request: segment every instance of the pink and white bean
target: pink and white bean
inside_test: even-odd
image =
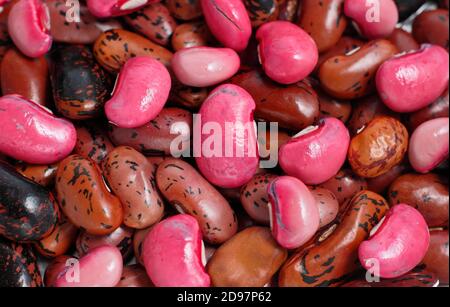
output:
[[[318,126],[313,126],[305,129],[290,141],[282,146],[279,153],[279,159],[280,165],[286,174],[298,178],[303,182],[310,185],[317,185],[323,183],[333,177],[341,168],[345,162],[350,142],[350,135],[348,130],[342,122],[335,118],[326,118],[321,120]]]
[[[414,132],[410,140],[409,155],[409,160],[412,166],[417,172],[426,173],[432,170],[447,158],[449,153],[449,117],[439,118],[427,121],[419,126]]]
[[[204,264],[205,266],[204,248],[200,228],[196,219],[189,215],[177,215],[166,219],[154,226],[145,239],[143,245],[143,260],[148,275],[156,287],[206,287],[210,286],[210,277],[205,271]]]
[[[74,266],[67,267],[59,274],[54,287],[115,287],[119,282],[122,274],[123,266],[123,260],[120,252],[117,247],[111,246],[101,246],[93,249],[80,259]]]
[[[75,128],[71,122],[65,119],[55,117],[51,112],[38,104],[16,95],[8,95],[0,98],[0,122],[2,126],[0,136],[0,152],[15,159],[34,164],[51,164],[60,161],[69,155],[75,146],[77,137]]]
[[[253,117],[253,113],[255,109],[255,102],[248,92],[238,86],[230,84],[224,84],[215,89],[204,102],[200,110],[201,122],[197,121],[193,124],[195,131],[201,132],[200,144],[194,144],[198,152],[196,160],[199,170],[208,181],[222,188],[235,188],[240,187],[249,181],[257,171],[259,159],[256,128]]]
[[[387,38],[394,30],[399,20],[399,12],[396,3],[392,0],[379,0],[370,2],[366,0],[346,0],[344,6],[344,12],[346,16],[352,19],[356,23],[356,27],[362,35],[369,39]]]
[[[248,44],[252,31],[251,22],[245,6],[241,0],[200,0],[203,14],[210,31],[216,38],[216,39],[226,47],[233,49],[238,52],[245,50]]]
[[[300,81],[307,77],[314,69],[318,61],[318,50],[315,42],[306,32],[296,25],[292,23],[284,21],[275,21],[267,23],[260,27],[256,34],[256,37],[259,43],[258,49],[260,61],[267,76],[277,82],[284,84],[292,84]]]
[[[232,49],[226,48],[196,47],[183,49],[175,53],[171,66],[178,80],[185,85],[197,87],[206,87],[218,84],[230,78],[238,72],[240,65],[240,59],[236,52]]]
[[[95,16],[101,18],[113,17],[125,15],[129,14],[135,11],[148,4],[160,2],[160,0],[87,0],[87,5],[90,12]]]
[[[375,232],[368,240],[363,242],[359,248],[359,258],[362,265],[367,269],[371,269],[374,263],[379,270],[379,277],[386,278],[394,278],[399,277],[409,272],[421,262],[426,254],[430,243],[430,233],[426,222],[420,212],[411,206],[404,204],[400,204],[391,208],[385,217],[378,229],[375,227]]]
[[[124,128],[136,128],[144,125],[157,117],[163,108],[168,99],[171,86],[171,77],[165,66],[158,61],[150,57],[144,56],[140,56],[129,59],[123,67],[118,77],[112,98],[105,104],[105,113],[110,122],[119,127]]]
[[[380,96],[385,104],[391,109],[397,112],[412,112],[417,111],[433,103],[444,91],[447,88],[449,80],[449,53],[443,48],[436,45],[423,45],[420,50],[390,59],[382,64],[379,69],[376,76],[376,85]]]
[[[52,43],[52,38],[50,34],[50,18],[48,6],[40,0],[21,0],[12,6],[8,19],[8,30],[11,38],[18,49],[24,54],[29,57],[35,58],[40,57],[45,54],[50,50]]]

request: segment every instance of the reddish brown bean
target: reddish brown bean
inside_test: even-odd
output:
[[[264,23],[276,20],[279,14],[280,4],[285,0],[243,0],[244,3],[250,18],[252,26],[254,28],[258,27]]]
[[[327,94],[320,90],[317,90],[317,92],[319,99],[321,118],[333,117],[338,119],[345,123],[348,121],[352,113],[352,104],[348,101],[335,99]]]
[[[95,123],[91,122],[76,127],[77,135],[77,140],[74,152],[86,158],[92,159],[94,161],[99,164],[103,161],[110,151],[111,152],[114,148],[114,147],[103,128]]]
[[[44,283],[46,287],[52,287],[54,286],[56,281],[59,276],[64,270],[65,269],[67,264],[70,259],[75,259],[70,256],[66,255],[62,255],[58,257],[57,257],[51,262],[48,265],[45,271],[44,279]]]
[[[187,86],[182,84],[177,80],[173,80],[173,82],[170,95],[169,100],[175,103],[176,105],[184,107],[189,109],[198,110],[201,105],[205,101],[209,94],[208,90],[205,88],[200,88]]]
[[[280,6],[279,20],[284,20],[294,22],[297,16],[298,4],[299,0],[284,0],[282,4]]]
[[[319,209],[320,223],[319,227],[321,228],[329,224],[334,221],[337,216],[339,212],[339,203],[335,195],[329,190],[324,188],[318,187],[310,187],[309,189],[316,200]]]
[[[317,65],[317,69],[327,60],[330,58],[337,56],[344,55],[354,50],[363,46],[364,42],[355,38],[347,36],[343,36],[334,46],[327,51],[323,53],[319,56],[319,60]]]
[[[17,171],[27,178],[43,186],[47,187],[53,184],[55,180],[56,175],[58,166],[58,164],[44,165],[36,165],[21,163],[17,163],[15,167]]]
[[[449,117],[449,89],[447,88],[441,96],[434,102],[425,108],[410,114],[408,121],[408,125],[411,132],[412,132],[419,126],[423,123],[430,120],[443,117]]]
[[[419,43],[415,40],[411,33],[408,32],[400,28],[396,28],[388,38],[397,48],[400,52],[408,52],[418,50],[420,47]]]
[[[173,16],[178,19],[185,20],[190,20],[195,19],[202,16],[202,12],[200,4],[200,0],[167,0],[167,6]]]
[[[173,49],[176,51],[186,48],[203,46],[207,46],[211,39],[211,35],[205,23],[201,21],[196,22],[191,22],[182,24],[176,27],[171,40]]]
[[[136,263],[135,265],[131,265],[123,267],[122,275],[120,281],[115,287],[154,287],[145,270],[146,269]]]
[[[62,216],[59,221],[56,225],[52,233],[47,237],[35,243],[36,250],[42,255],[46,257],[51,257],[51,258],[60,256],[64,254],[68,251],[75,241],[78,233],[78,228],[68,221],[66,217]]]
[[[141,265],[145,265],[144,264],[142,256],[143,243],[147,235],[151,230],[154,227],[152,226],[149,227],[144,229],[136,230],[133,237],[133,247],[134,255],[136,258],[137,262],[141,264]]]
[[[408,169],[406,164],[405,163],[401,163],[401,164],[394,166],[391,170],[384,174],[380,176],[372,178],[367,178],[368,189],[379,194],[383,194],[389,188],[392,183]]]
[[[427,270],[429,270],[437,275],[440,281],[441,285],[449,285],[449,230],[434,230],[430,232],[431,236],[430,246],[428,251],[423,261]]]
[[[421,44],[426,43],[439,45],[449,50],[449,11],[445,9],[437,9],[435,10],[431,10],[425,11],[415,18],[413,25],[413,34],[416,40]]]
[[[334,177],[330,179],[326,182],[320,185],[320,187],[327,189],[335,195],[340,205],[343,206],[349,201],[358,193],[363,190],[367,190],[368,185],[365,179],[358,176],[350,169],[341,169]]]

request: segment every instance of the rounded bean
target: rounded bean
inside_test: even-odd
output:
[[[427,270],[429,270],[437,275],[441,284],[444,285],[449,285],[449,230],[432,230],[430,233],[430,246],[424,259],[423,262],[425,265]]]
[[[395,180],[399,177],[408,169],[404,162],[400,164],[395,166],[391,169],[391,170],[384,174],[373,178],[368,178],[367,180],[368,190],[372,191],[376,193],[383,194],[391,185]]]
[[[37,251],[42,255],[46,257],[52,258],[60,256],[66,253],[70,249],[72,245],[76,240],[78,228],[69,222],[66,217],[62,216],[59,220],[54,229],[50,235],[42,239],[34,244]]]
[[[210,34],[206,25],[204,22],[189,22],[177,26],[173,34],[171,42],[175,52],[185,48],[195,47],[206,46],[211,39]]]
[[[335,195],[329,190],[324,188],[318,187],[309,188],[311,193],[314,197],[316,201],[319,211],[319,215],[320,219],[319,228],[321,228],[329,224],[334,221],[337,216],[339,212],[339,203]]]
[[[413,34],[416,40],[420,43],[426,43],[438,45],[444,48],[449,49],[449,13],[448,9],[437,9],[435,10],[427,10],[423,12],[418,16],[414,19],[413,26]]]
[[[54,183],[58,166],[57,164],[45,165],[39,165],[19,163],[15,165],[16,171],[20,173],[23,176],[35,182],[36,183],[45,187],[52,186]]]
[[[67,261],[68,261],[75,258],[73,258],[67,255],[64,255],[57,257],[50,262],[47,266],[45,270],[44,281],[44,283],[46,287],[54,287],[56,281],[60,273],[63,272],[66,266]]]
[[[337,100],[328,95],[324,92],[320,90],[317,91],[318,95],[320,108],[321,118],[333,117],[338,119],[345,123],[349,120],[352,113],[352,104],[348,101],[341,100]]]
[[[392,43],[396,46],[400,53],[414,51],[420,49],[420,46],[414,38],[411,33],[407,32],[404,30],[400,28],[396,28],[391,34],[388,38]]]
[[[243,0],[244,3],[250,18],[251,22],[253,28],[256,28],[267,22],[273,21],[277,19],[280,10],[280,6],[283,0]]]
[[[103,161],[106,157],[114,148],[113,144],[112,144],[103,128],[99,125],[92,122],[87,124],[79,125],[76,127],[77,135],[77,140],[74,152],[75,153],[85,158],[90,159],[99,164]]]
[[[136,259],[139,264],[144,265],[144,263],[142,255],[143,249],[143,245],[144,241],[148,234],[150,232],[154,225],[147,228],[139,230],[136,230],[133,237],[133,247],[134,255]]]
[[[203,15],[201,8],[200,0],[167,0],[166,2],[169,9],[172,15],[176,18],[182,20],[186,20],[186,21],[195,19]]]
[[[120,281],[115,287],[155,287],[147,275],[146,270],[139,265],[135,264],[134,265],[124,266],[122,274]]]
[[[305,129],[296,137],[280,148],[279,157],[279,162],[282,169],[290,176],[296,177],[306,184],[320,184],[328,180],[336,174],[343,165],[345,161],[350,139],[348,130],[340,120],[333,118],[327,118],[321,120],[318,126],[313,126]]]
[[[442,117],[450,117],[449,106],[449,88],[447,88],[438,99],[431,104],[424,108],[409,115],[408,122],[410,131],[413,131],[419,126],[426,121]]]
[[[316,72],[324,62],[330,58],[337,56],[341,56],[346,54],[363,46],[364,42],[358,39],[351,37],[347,36],[343,36],[335,45],[325,52],[321,53],[319,57],[318,63],[316,66]]]

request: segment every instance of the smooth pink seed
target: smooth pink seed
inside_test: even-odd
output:
[[[283,176],[276,179],[270,183],[268,187],[269,203],[271,214],[271,227],[273,235],[277,242],[282,246],[289,249],[298,248],[312,238],[317,231],[319,227],[320,220],[319,211],[316,200],[307,187],[301,181],[296,178],[287,176]]]
[[[87,0],[87,5],[90,12],[95,16],[100,18],[104,18],[120,16],[129,14],[139,9],[148,4],[160,2],[160,0]]]
[[[442,93],[447,88],[449,79],[449,53],[443,48],[436,45],[423,45],[421,50],[390,59],[382,64],[377,73],[376,78],[376,85],[380,96],[384,103],[391,109],[397,112],[413,112],[421,109],[429,105],[439,98]]]
[[[143,245],[143,259],[148,276],[157,287],[210,287],[210,277],[205,271],[202,252],[203,248],[202,237],[199,225],[195,218],[189,215],[177,215],[166,219],[154,226],[145,239]]]
[[[315,185],[323,183],[335,175],[341,168],[345,162],[350,141],[349,131],[341,121],[335,118],[326,118],[320,121],[319,126],[312,128],[308,128],[301,132],[299,136],[294,138],[289,142],[280,148],[279,157],[280,165],[287,175],[298,178],[303,182],[310,185]]]
[[[144,125],[154,119],[160,112],[163,108],[168,98],[171,86],[171,80],[170,75],[165,66],[158,61],[150,57],[144,56],[140,56],[128,60],[123,67],[118,77],[117,83],[112,98],[105,104],[105,112],[108,119],[114,124],[122,128],[136,128]]]
[[[232,77],[239,70],[240,64],[240,58],[234,50],[227,48],[194,47],[192,48],[183,49],[175,53],[171,66],[178,80],[185,85],[197,87],[206,87],[218,84]]]
[[[39,0],[19,0],[12,8],[9,14],[8,21],[8,30],[12,40],[18,49],[24,54],[29,57],[35,58],[40,57],[47,53],[51,47],[52,43],[52,38],[50,34],[50,23],[49,10],[46,4]]]
[[[307,77],[314,69],[318,61],[318,50],[314,41],[306,32],[296,25],[292,23],[284,21],[277,21],[267,23],[260,27],[255,36],[259,42],[259,54],[261,63],[266,74],[275,81],[284,84],[292,84],[300,81]]]
[[[344,11],[345,15],[352,19],[353,19],[362,35],[369,39],[375,39],[388,37],[394,30],[399,19],[399,12],[396,3],[392,0],[380,0],[369,2],[366,0],[346,0],[344,6]]]
[[[418,172],[422,173],[426,173],[432,170],[447,158],[449,153],[449,117],[439,118],[428,121],[419,126],[414,132],[410,140],[409,155],[409,160],[414,169]]]
[[[17,95],[8,95],[0,98],[0,121],[1,125],[0,142],[0,152],[13,158],[22,161],[33,164],[51,164],[60,161],[69,155],[72,151],[75,145],[77,136],[76,131],[72,123],[68,120],[56,117],[46,109],[38,104]]]
[[[370,239],[362,243],[359,248],[359,258],[362,266],[374,273],[379,272],[379,277],[386,278],[395,278],[403,275],[407,273],[417,266],[423,259],[428,249],[430,242],[430,233],[427,225],[422,215],[414,207],[404,204],[399,204],[390,209],[381,225]]]
[[[230,84],[224,84],[213,90],[203,104],[200,110],[201,121],[197,120],[194,124],[194,133],[201,134],[200,142],[194,141],[194,149],[198,168],[204,177],[213,184],[223,188],[237,188],[248,182],[257,171],[259,159],[256,130],[253,115],[256,105],[250,94],[238,86]]]
[[[65,267],[64,271],[60,273],[55,283],[55,287],[114,287],[120,280],[123,268],[123,260],[120,252],[118,248],[114,246],[102,246],[93,249],[80,259],[79,262],[72,267]]]
[[[242,0],[200,0],[203,13],[207,24],[211,32],[216,38],[220,42],[226,47],[233,49],[238,52],[245,50],[248,44],[252,31],[251,22]]]

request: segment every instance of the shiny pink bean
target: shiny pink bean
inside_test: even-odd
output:
[[[310,74],[314,69],[318,61],[318,50],[314,41],[306,32],[296,25],[292,23],[284,21],[277,21],[267,23],[260,27],[255,36],[259,42],[258,50],[261,63],[266,74],[275,81],[284,84],[291,84],[302,80]]]
[[[90,12],[95,16],[101,18],[120,16],[129,14],[134,11],[135,11],[148,4],[153,3],[159,2],[161,0],[87,0],[87,5]]]
[[[65,267],[65,270],[59,274],[54,287],[114,287],[120,280],[123,268],[123,260],[120,251],[115,246],[99,246],[101,247],[94,248],[79,260],[78,264],[73,267]]]
[[[48,52],[52,44],[52,38],[50,34],[50,18],[48,6],[40,0],[19,0],[12,8],[9,14],[8,21],[8,28],[11,38],[18,49],[24,54],[30,57],[35,58],[40,57]]]
[[[145,239],[143,246],[143,259],[148,275],[156,287],[206,287],[210,286],[210,278],[205,271],[204,265],[202,236],[199,225],[195,218],[188,215],[177,215],[166,219],[154,226]]]
[[[414,132],[410,140],[409,155],[409,160],[412,166],[417,172],[426,173],[432,170],[447,158],[449,153],[449,117],[439,118],[428,121],[420,125]]]
[[[197,87],[206,87],[218,84],[232,77],[239,70],[240,64],[240,59],[236,52],[232,49],[226,48],[196,47],[183,49],[175,53],[171,66],[178,80],[185,85]]]
[[[394,278],[399,277],[409,272],[422,261],[428,249],[430,242],[430,232],[422,214],[411,206],[404,204],[399,204],[390,209],[381,225],[369,239],[361,244],[359,248],[359,258],[362,265],[367,269],[374,269],[379,268],[379,276],[383,278]]]
[[[344,6],[344,13],[355,22],[358,29],[362,35],[369,39],[376,39],[388,37],[394,30],[399,19],[399,12],[396,3],[392,0],[379,0],[375,1],[359,0],[346,0]]]
[[[269,203],[271,214],[271,225],[272,233],[277,242],[282,246],[289,249],[298,248],[312,238],[312,236],[318,231],[320,220],[319,211],[316,200],[307,187],[301,181],[296,178],[287,176],[283,176],[277,178],[270,183],[268,187]]]
[[[246,9],[242,1],[240,0],[200,0],[203,13],[207,24],[211,32],[216,38],[220,42],[226,47],[233,49],[238,52],[243,51],[247,47],[252,31],[251,22]]]
[[[349,131],[341,121],[335,118],[326,118],[321,120],[318,126],[307,128],[289,142],[280,148],[279,157],[280,167],[289,175],[298,178],[306,184],[314,185],[321,184],[337,174],[345,161],[350,141]]]
[[[391,109],[397,112],[412,112],[417,111],[429,105],[439,98],[448,85],[449,77],[449,53],[443,48],[436,45],[422,45],[422,48],[418,51],[406,54],[402,56],[392,58],[381,65],[376,76],[376,85],[380,96],[385,104]]]
[[[112,97],[105,105],[105,112],[108,119],[114,124],[122,128],[136,128],[142,126],[155,118],[163,108],[168,98],[171,85],[171,78],[169,73],[165,67],[158,61],[150,57],[144,56],[139,56],[128,60],[123,67],[118,77],[117,83]]]
[[[194,125],[195,131],[201,132],[201,144],[193,140],[196,148],[196,159],[199,170],[208,181],[222,188],[237,188],[248,182],[256,172],[259,160],[256,130],[253,115],[255,108],[255,103],[252,97],[243,89],[238,86],[230,84],[225,84],[215,89],[204,102],[200,110],[201,122],[197,121]]]
[[[16,95],[8,95],[0,98],[0,121],[1,125],[0,142],[0,152],[13,158],[22,161],[33,164],[52,164],[61,160],[68,156],[72,151],[76,143],[76,130],[72,123],[64,119],[58,118],[41,106],[35,103]]]

